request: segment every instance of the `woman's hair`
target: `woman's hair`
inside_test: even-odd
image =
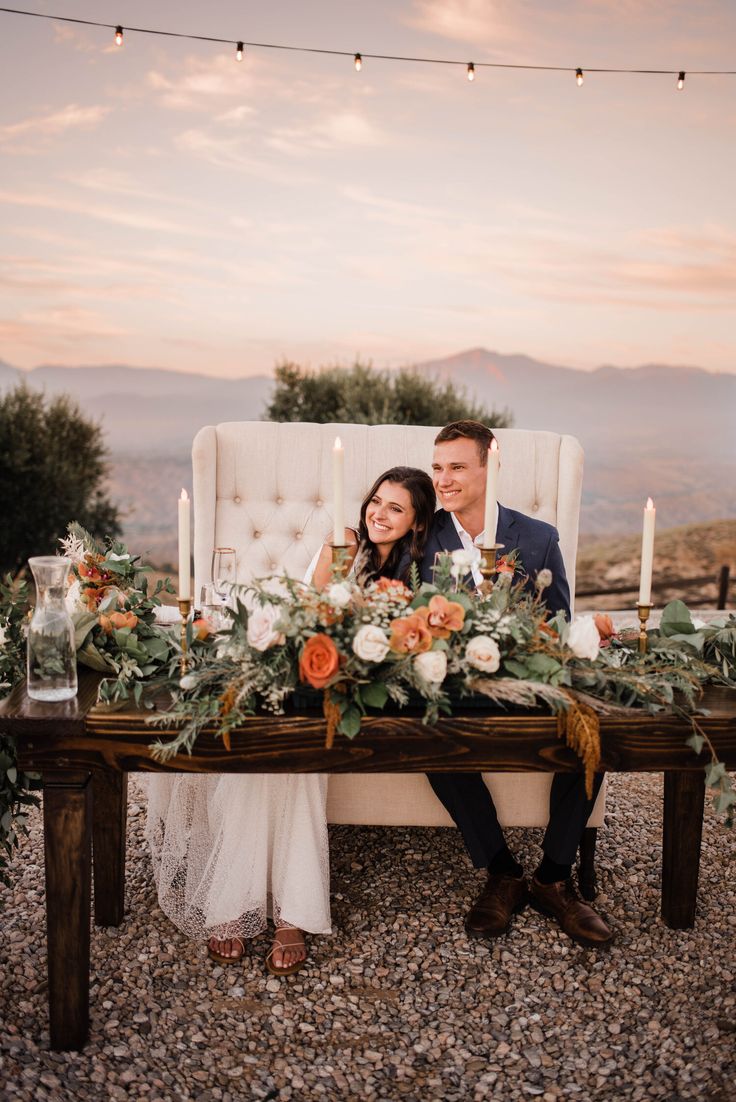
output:
[[[408,552],[408,564],[403,573],[402,581],[408,581],[408,565],[421,559],[428,536],[436,504],[435,490],[430,476],[424,471],[414,467],[396,466],[382,473],[376,480],[366,495],[361,506],[358,534],[360,560],[357,570],[358,576],[363,583],[381,577],[395,578],[402,558]],[[366,509],[384,481],[403,486],[409,493],[415,514],[414,525],[405,536],[395,543],[385,562],[381,565],[378,547],[370,540],[366,522]]]

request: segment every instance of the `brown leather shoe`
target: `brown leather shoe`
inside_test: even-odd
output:
[[[489,873],[485,886],[473,904],[466,918],[465,929],[470,936],[480,938],[501,936],[508,931],[512,917],[526,905],[528,893],[524,876],[517,878]]]
[[[592,907],[580,900],[570,880],[565,880],[546,885],[539,882],[535,875],[531,882],[529,892],[529,901],[533,907],[545,915],[555,918],[561,928],[574,942],[585,947],[602,948],[608,946],[614,938],[613,932]]]

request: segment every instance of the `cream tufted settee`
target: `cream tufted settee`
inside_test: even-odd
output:
[[[363,495],[381,471],[398,464],[430,469],[435,428],[341,424],[235,422],[202,428],[193,443],[194,541],[195,595],[210,577],[212,550],[216,545],[236,548],[238,582],[276,572],[302,578],[317,548],[331,532],[332,448],[338,434],[345,448],[346,522],[356,524]],[[575,438],[547,432],[497,430],[501,454],[499,498],[507,506],[556,525],[572,594],[575,586],[575,568],[583,462],[582,448]],[[335,774],[329,780],[328,817],[332,823],[391,825],[453,825],[423,774]],[[502,825],[539,826],[546,825],[551,774],[533,773],[486,774]],[[588,825],[601,824],[604,795],[600,796]]]

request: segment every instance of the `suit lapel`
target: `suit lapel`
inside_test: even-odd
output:
[[[505,545],[498,551],[499,557],[507,556],[518,544],[517,526],[511,510],[503,506],[499,502],[498,509],[498,520],[496,536],[496,542]]]

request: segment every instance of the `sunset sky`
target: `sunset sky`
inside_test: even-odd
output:
[[[118,49],[110,31],[0,13],[0,251],[0,359],[14,365],[123,363],[231,376],[267,372],[283,357],[314,366],[362,357],[380,366],[422,361],[477,346],[583,368],[665,362],[736,372],[736,76],[688,76],[680,93],[673,77],[590,74],[576,87],[574,68],[736,69],[736,4],[663,0],[507,0],[341,0],[244,2],[31,0],[27,10],[256,42],[453,59],[569,66],[566,73],[479,69],[472,84],[461,67],[367,60],[357,74],[351,59],[252,48],[238,65],[233,47],[129,33]]]

